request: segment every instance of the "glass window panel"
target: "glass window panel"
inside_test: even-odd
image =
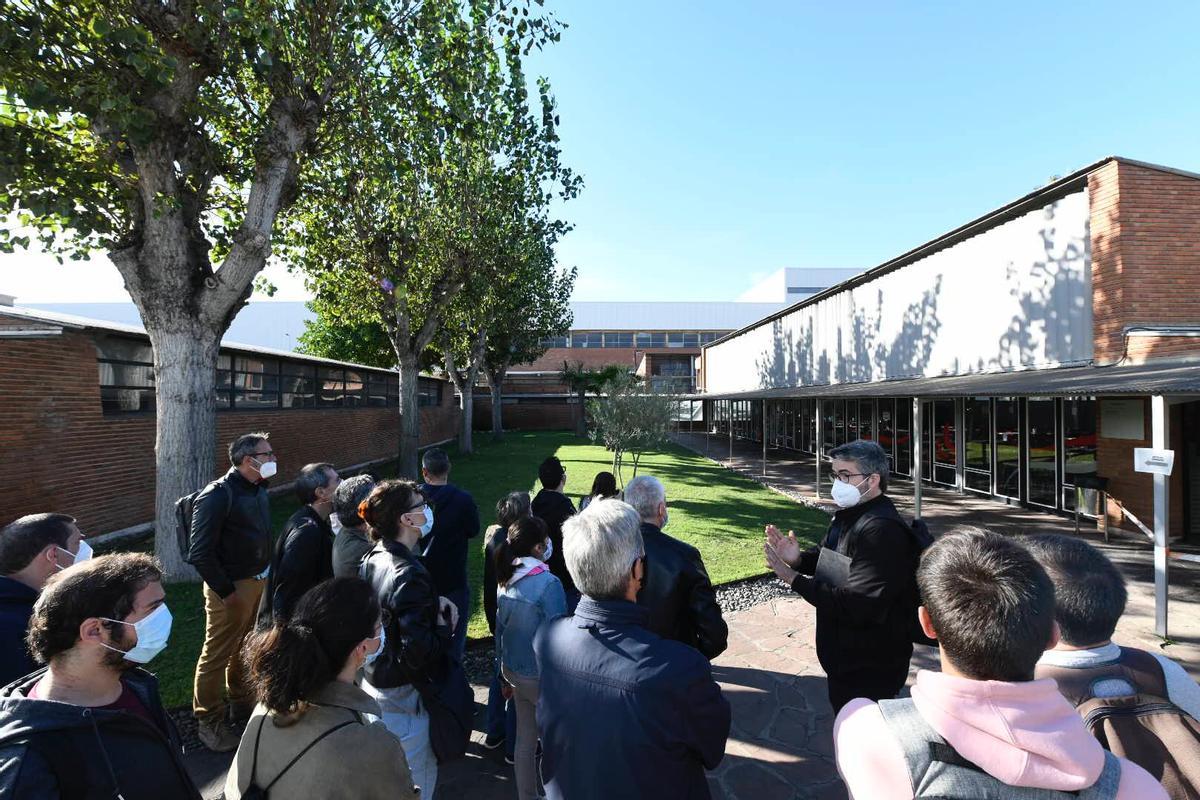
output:
[[[278,407],[280,394],[277,390],[269,391],[263,391],[256,389],[238,389],[233,390],[233,406],[238,409],[261,409]],[[276,380],[273,375],[271,380]]]
[[[870,440],[874,439],[874,433],[872,423],[874,416],[874,402],[870,400],[860,400],[858,403],[859,407],[858,420],[858,438],[866,440]]]
[[[1078,399],[1068,398],[1062,401],[1063,484],[1068,488],[1063,491],[1063,508],[1074,511],[1076,502],[1075,475],[1094,474],[1097,470],[1096,458],[1097,412],[1095,398]],[[1082,510],[1090,514],[1097,514],[1098,496],[1088,496]]]
[[[995,473],[995,494],[1007,497],[1018,498],[1021,477],[1019,407],[1018,399],[1012,398],[997,398],[994,405]]]
[[[685,346],[685,334],[681,332],[671,332],[667,334],[667,346],[672,348]]]
[[[230,392],[227,390],[218,390],[216,394],[216,407],[219,409],[227,409],[231,408]]]
[[[318,406],[325,407],[341,407],[344,402],[344,371],[340,369],[319,368],[317,379],[317,394]]]
[[[700,343],[700,337],[698,333],[683,333],[683,342],[685,347],[698,347]]]
[[[1027,402],[1028,458],[1028,502],[1052,507],[1056,506],[1057,490],[1057,449],[1054,399],[1031,399]]]
[[[890,399],[878,400],[876,418],[876,438],[878,442],[888,454],[890,460],[895,458],[894,447],[895,442],[894,427],[894,401]]]
[[[227,370],[231,369],[231,362],[232,360],[230,355],[226,353],[221,353],[218,357],[217,368],[221,370]]]
[[[984,471],[990,473],[992,460],[991,455],[991,404],[989,398],[969,398],[964,401],[964,424],[966,445],[965,466],[969,469]]]
[[[309,366],[306,372],[294,371],[301,374],[291,374],[285,375],[281,378],[282,394],[282,405],[284,409],[316,408],[316,393],[315,370]]]
[[[832,400],[826,400],[821,404],[822,416],[822,446],[826,449],[833,447],[835,444],[835,407],[838,403]]]
[[[100,359],[139,362],[153,365],[153,353],[149,343],[138,340],[104,336],[96,339],[95,343]]]
[[[546,348],[564,348],[568,347],[568,338],[565,336],[544,337],[541,341],[542,346]]]
[[[955,402],[951,400],[936,400],[934,404],[934,414],[933,445],[935,463],[952,467],[956,467],[956,445]],[[955,479],[948,482],[954,485]]]
[[[109,413],[151,412],[155,410],[155,391],[151,388],[136,388],[107,385],[100,387],[102,413]]]
[[[573,333],[571,336],[571,347],[590,348],[598,348],[602,347],[603,341],[603,334],[599,332],[587,332],[583,333]]]
[[[442,400],[442,382],[432,379],[420,378],[418,382],[418,406],[436,406],[441,404]]]
[[[912,441],[911,439],[913,398],[898,398],[895,402],[895,427],[896,473],[902,475],[911,476]]]
[[[987,473],[967,470],[964,477],[966,487],[972,490],[987,493],[991,493],[991,474]]]
[[[364,399],[364,381],[362,373],[355,371],[346,370],[345,375],[345,404],[349,407],[357,407],[363,405]]]
[[[847,430],[846,409],[846,404],[844,400],[831,401],[833,411],[834,444],[839,445],[843,444],[848,441],[846,437]]]
[[[603,335],[603,346],[606,348],[633,348],[633,332],[605,332]]]
[[[858,401],[854,400],[846,401],[846,410],[845,441],[850,442],[858,439],[859,423],[859,410]]]

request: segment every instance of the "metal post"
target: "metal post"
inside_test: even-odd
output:
[[[823,465],[822,460],[823,436],[824,421],[823,420],[823,400],[817,397],[814,402],[816,427],[814,447],[815,457],[815,497],[820,498],[820,492],[822,469]]]
[[[911,440],[912,468],[912,476],[914,488],[913,503],[915,518],[919,518],[921,514],[922,466],[922,425],[921,402],[919,398],[913,397],[913,416],[910,434]]]
[[[767,414],[767,401],[764,397],[762,401],[762,477],[767,478],[767,433],[768,429]]]
[[[734,434],[734,400],[727,400],[726,403],[729,437],[729,451],[728,466],[731,470],[733,466]]]
[[[1164,638],[1168,636],[1168,542],[1169,520],[1169,476],[1155,472],[1153,476],[1154,517],[1155,624],[1155,633]],[[1152,419],[1152,446],[1158,450],[1169,449],[1169,423],[1168,410],[1164,395],[1155,395],[1151,397]]]
[[[706,457],[710,457],[712,427],[715,422],[715,401],[702,401],[702,411],[706,432],[706,449],[705,453]]]

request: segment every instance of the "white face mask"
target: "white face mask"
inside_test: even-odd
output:
[[[858,504],[862,498],[862,493],[860,487],[869,480],[869,476],[856,486],[840,479],[834,481],[831,491],[832,498],[837,505],[842,508],[849,508]]]
[[[339,535],[343,527],[337,514],[333,513],[330,517],[330,525],[332,530],[335,535]]]
[[[77,553],[73,554],[68,550],[64,548],[56,546],[57,549],[65,553],[73,558],[72,565],[87,561],[93,557],[93,549],[86,541],[81,539],[79,544]],[[67,568],[60,565],[57,569],[61,570]]]
[[[554,552],[553,541],[548,538],[545,542],[545,551],[541,560],[548,563]]]
[[[377,649],[373,652],[366,655],[364,666],[369,665],[375,661],[379,656],[383,652],[386,640],[386,630],[381,627],[379,638],[380,641]]]
[[[424,510],[425,522],[420,527],[420,533],[422,537],[429,535],[434,525],[434,515],[433,508],[427,505]]]
[[[258,466],[257,468],[262,479],[269,479],[273,477],[277,474],[277,463],[274,461],[260,462],[255,459],[253,459]]]
[[[137,637],[137,644],[129,651],[121,651],[107,645],[102,645],[111,650],[122,653],[125,659],[132,662],[143,664],[150,661],[166,648],[172,625],[172,617],[165,603],[146,617],[136,623],[132,623],[106,618],[101,619],[134,627]]]

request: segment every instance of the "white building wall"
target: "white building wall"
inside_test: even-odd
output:
[[[716,393],[802,385],[874,381],[906,377],[926,377],[1053,366],[1090,361],[1092,354],[1089,205],[1084,189],[852,289],[846,290],[706,348],[705,390]]]

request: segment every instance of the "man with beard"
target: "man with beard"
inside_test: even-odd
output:
[[[48,666],[0,690],[0,797],[73,798],[89,796],[122,797],[128,800],[202,797],[184,769],[180,739],[164,711],[155,677],[139,667],[165,649],[171,626],[159,565],[148,555],[132,553],[96,557],[51,577],[35,606],[28,634],[29,649],[37,661]]]

